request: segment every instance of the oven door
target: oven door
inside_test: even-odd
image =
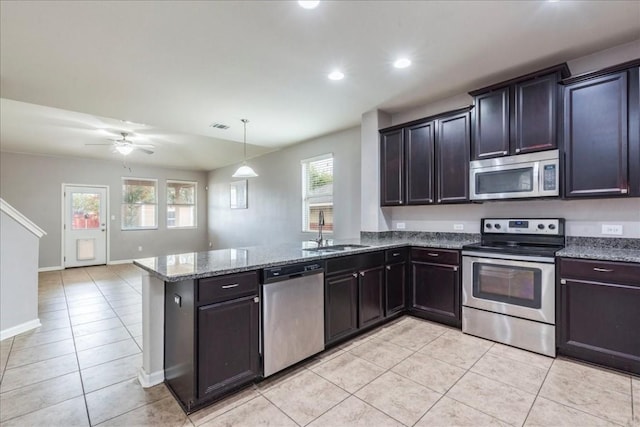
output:
[[[462,305],[475,308],[555,325],[555,266],[552,259],[551,263],[497,258],[493,254],[488,256],[463,256],[463,292]]]

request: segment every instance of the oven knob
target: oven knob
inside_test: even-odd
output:
[[[493,226],[497,229],[500,229],[501,228],[500,224],[495,224],[495,226]]]
[[[548,228],[551,230],[553,230],[557,227],[553,224],[549,224]]]
[[[492,227],[493,226],[489,223],[486,223],[485,226],[487,229],[491,229]]]
[[[544,224],[538,224],[538,229],[543,230],[545,228]]]

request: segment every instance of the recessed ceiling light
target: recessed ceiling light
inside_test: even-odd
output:
[[[411,64],[411,60],[410,60],[407,58],[399,58],[393,64],[395,68],[399,68],[400,69],[409,67]]]
[[[344,78],[344,74],[340,71],[338,70],[336,70],[327,75],[330,80],[341,80]]]
[[[302,8],[307,9],[314,9],[319,5],[320,1],[318,0],[299,0],[298,3]]]

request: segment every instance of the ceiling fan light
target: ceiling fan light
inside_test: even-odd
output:
[[[259,175],[249,166],[245,164],[247,163],[243,163],[232,176],[234,178],[249,178],[256,177]]]
[[[134,148],[130,145],[119,145],[115,147],[117,151],[121,154],[126,156],[132,152]]]

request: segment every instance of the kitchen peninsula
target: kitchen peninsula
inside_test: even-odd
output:
[[[260,378],[258,332],[259,307],[263,309],[258,283],[264,283],[262,269],[289,266],[302,263],[318,264],[324,269],[325,305],[325,343],[327,347],[353,337],[364,330],[406,313],[460,328],[461,283],[460,248],[478,240],[480,235],[463,233],[388,233],[362,233],[362,239],[329,242],[327,247],[318,248],[315,242],[294,243],[264,247],[247,247],[178,254],[136,260],[135,264],[143,269],[143,364],[138,378],[145,388],[166,381],[186,411],[191,412],[232,391],[240,384],[246,384]],[[198,370],[198,359],[207,355],[198,354],[199,333],[211,338],[206,341],[210,351],[222,351],[218,334],[211,339],[212,327],[199,328],[198,324],[206,321],[218,325],[229,325],[225,337],[256,341],[250,352],[255,356],[241,376],[223,380],[211,377],[220,374],[211,369],[205,382]],[[566,248],[555,254],[562,258],[588,258],[594,260],[640,263],[640,250],[627,239],[598,239],[568,238]],[[229,296],[246,301],[233,318],[211,316],[215,309],[229,303],[221,295],[224,288]],[[187,370],[193,380],[172,385],[170,375],[185,376]],[[176,315],[177,307],[184,307],[189,316]],[[189,389],[193,399],[179,399]]]

